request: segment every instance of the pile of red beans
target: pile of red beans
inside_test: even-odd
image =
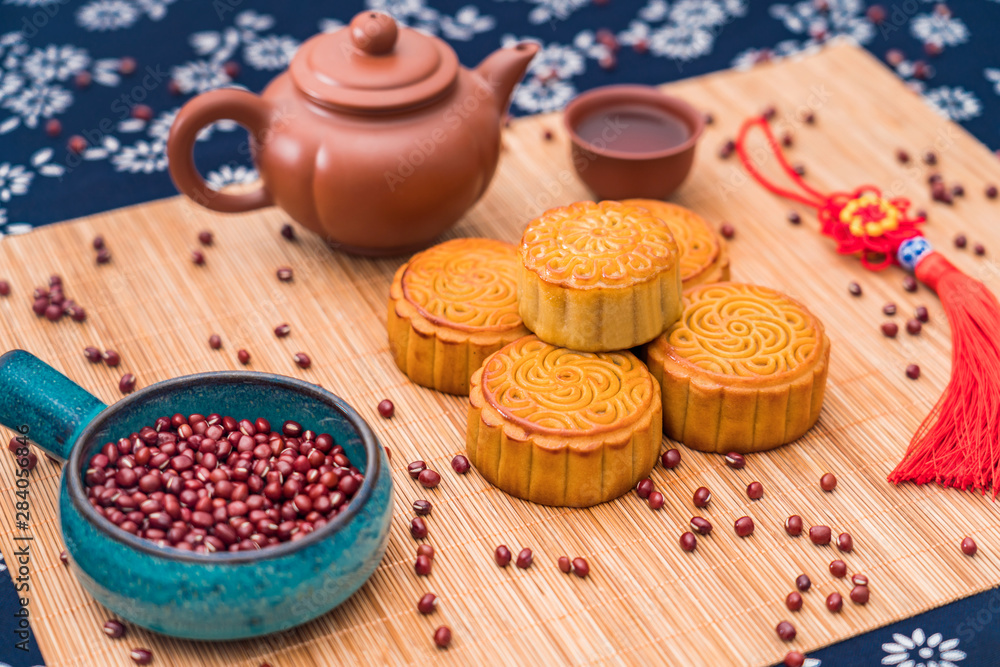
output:
[[[84,477],[89,500],[98,512],[121,529],[161,545],[194,552],[249,551],[301,539],[345,510],[365,479],[329,433],[318,434],[289,420],[276,432],[265,418],[238,420],[217,414],[158,418],[154,424],[115,442],[109,442],[91,458]]]

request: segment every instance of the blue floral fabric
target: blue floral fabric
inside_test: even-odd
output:
[[[808,0],[772,3],[731,0],[470,0],[340,0],[328,3],[251,0],[82,0],[0,0],[0,234],[22,233],[36,226],[175,194],[166,169],[165,140],[175,112],[190,96],[219,86],[236,85],[258,90],[286,66],[301,42],[318,31],[336,30],[363,8],[386,10],[403,22],[448,39],[465,64],[474,64],[499,45],[521,39],[539,40],[544,46],[514,98],[512,113],[527,114],[559,109],[582,89],[615,82],[661,82],[815,49],[831,37],[852,40],[884,58],[889,49],[899,49],[903,59],[892,61],[896,70],[940,113],[962,123],[989,146],[1000,147],[1000,55],[993,32],[1000,23],[1000,1],[962,2],[948,8],[923,0],[903,0],[884,7],[884,21],[873,23],[862,0]],[[203,132],[197,161],[214,186],[253,180],[256,175],[246,156],[237,151],[243,131],[224,121]],[[79,156],[67,150],[67,138],[82,135],[88,146]],[[150,107],[152,119],[134,118],[130,110],[138,104]],[[598,32],[612,34],[622,47],[616,55]],[[45,128],[52,118],[62,124],[59,136],[49,137]],[[135,72],[122,74],[123,59],[135,59]],[[924,54],[927,48],[942,51],[935,57]],[[79,85],[81,73],[90,85]]]
[[[1000,0],[962,0],[946,7],[927,0],[898,0],[873,9],[860,0],[810,0],[778,2],[735,0],[341,0],[334,2],[272,2],[253,0],[0,0],[0,236],[27,232],[33,227],[176,194],[166,169],[165,139],[178,108],[195,94],[221,86],[241,86],[257,91],[286,67],[301,42],[316,32],[338,29],[361,9],[386,10],[405,23],[449,40],[465,65],[474,65],[498,46],[527,38],[543,46],[513,99],[512,114],[528,114],[558,110],[581,90],[616,82],[658,83],[817,49],[827,40],[837,38],[857,42],[885,61],[890,50],[898,50],[890,65],[937,112],[960,123],[993,149],[1000,147],[1000,51],[995,32],[1000,23]],[[998,664],[996,615],[1000,610],[1000,592],[974,597],[818,652],[807,665],[882,665],[957,667]],[[196,162],[214,186],[254,180],[253,166],[238,149],[245,133],[231,123],[220,122],[202,132]],[[0,667],[43,664],[37,649],[27,655],[11,650],[16,602],[7,578],[0,576]],[[75,134],[87,140],[82,153],[69,152],[66,142]],[[616,51],[609,46],[608,34],[622,47]]]

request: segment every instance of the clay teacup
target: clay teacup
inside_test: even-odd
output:
[[[696,144],[704,128],[704,115],[683,100],[663,94],[655,87],[639,85],[616,85],[594,89],[579,95],[565,109],[564,122],[572,140],[572,159],[578,175],[599,199],[617,200],[631,198],[665,199],[679,187],[691,169]]]

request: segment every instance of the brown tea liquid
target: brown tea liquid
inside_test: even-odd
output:
[[[644,105],[630,104],[620,104],[611,106],[598,110],[582,119],[575,129],[578,136],[585,142],[595,146],[621,152],[648,153],[663,151],[683,144],[690,136],[690,131],[683,121],[663,110]]]

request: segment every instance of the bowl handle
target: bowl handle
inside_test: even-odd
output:
[[[244,212],[272,205],[273,201],[265,188],[261,186],[249,192],[235,194],[221,192],[210,187],[200,175],[194,161],[193,150],[199,132],[211,123],[225,119],[234,120],[248,130],[253,143],[260,143],[270,123],[270,105],[257,95],[240,89],[218,89],[199,95],[185,104],[174,120],[168,137],[167,148],[168,163],[172,179],[179,191],[206,208],[223,212]]]
[[[48,454],[63,460],[68,459],[70,451],[80,432],[107,406],[91,394],[47,364],[25,350],[12,350],[0,356],[0,423],[35,443]]]

